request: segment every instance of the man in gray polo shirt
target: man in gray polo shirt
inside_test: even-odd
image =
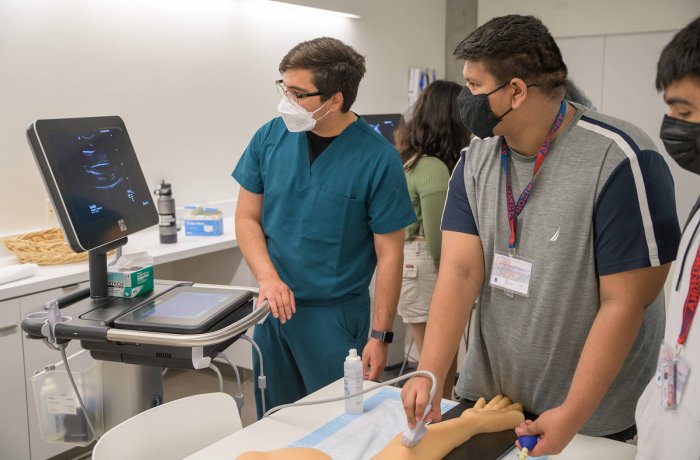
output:
[[[543,24],[533,16],[497,17],[478,28],[457,47],[455,57],[465,59],[464,74],[466,85],[459,98],[462,121],[476,135],[452,175],[442,221],[443,245],[441,268],[430,311],[420,369],[431,370],[442,383],[474,304],[469,345],[455,393],[466,399],[506,394],[540,417],[515,431],[541,434],[532,456],[560,453],[576,433],[626,440],[634,435],[634,405],[654,371],[664,325],[663,284],[678,246],[680,232],[676,215],[673,183],[668,167],[649,137],[635,126],[563,100],[567,70],[556,43]],[[428,397],[429,380],[418,376],[405,385],[402,395],[410,427],[422,416]],[[428,419],[439,420],[439,404],[434,404]]]

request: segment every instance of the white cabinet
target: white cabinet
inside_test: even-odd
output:
[[[24,460],[29,458],[29,440],[27,428],[26,397],[22,343],[22,335],[20,325],[20,304],[17,298],[0,302],[0,367],[3,375],[0,381],[0,405],[3,414],[0,418],[0,444],[3,458],[10,460]]]
[[[41,438],[36,412],[36,407],[31,382],[31,378],[35,371],[41,371],[46,365],[61,362],[61,357],[59,352],[50,348],[42,340],[28,339],[25,334],[23,338],[24,364],[24,371],[20,374],[25,376],[24,382],[26,389],[26,404],[24,404],[25,420],[28,420],[31,460],[47,459],[72,448],[73,446],[66,444],[44,442]],[[87,286],[87,283],[83,283],[24,296],[14,300],[19,302],[22,317],[23,316],[37,309],[47,302]],[[78,341],[71,341],[66,350],[67,356],[80,351],[80,345]],[[25,455],[25,459],[30,457]]]
[[[0,285],[0,310],[0,400],[1,415],[0,419],[0,460],[43,460],[60,454],[72,448],[70,444],[48,443],[41,439],[31,381],[33,374],[61,360],[60,354],[39,340],[26,338],[20,327],[21,317],[41,307],[48,301],[89,286],[87,282],[38,292],[47,283],[39,281],[30,291],[25,287],[20,291]],[[156,276],[160,279],[188,280],[205,283],[230,284],[247,286],[255,282],[246,265],[239,250],[233,246],[225,249],[207,249],[201,254],[179,256],[170,262],[156,264]],[[250,345],[240,340],[228,353],[239,364],[250,368]],[[80,350],[79,341],[71,341],[66,351],[68,356]],[[73,274],[71,280],[86,280],[87,274]],[[150,251],[157,253],[163,250],[159,247]],[[192,242],[182,242],[186,247],[192,246]]]

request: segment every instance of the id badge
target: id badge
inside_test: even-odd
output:
[[[660,364],[661,370],[661,390],[660,394],[662,407],[666,410],[675,410],[677,407],[676,391],[677,383],[676,365],[674,360],[665,360]]]
[[[681,349],[675,350],[665,342],[662,346],[657,366],[656,381],[660,388],[660,401],[661,405],[664,410],[675,410],[681,402],[690,370],[689,366],[685,360],[678,356]]]
[[[515,294],[526,297],[529,295],[529,288],[533,266],[533,264],[525,260],[499,253],[495,253],[492,266],[489,284],[493,287],[503,289],[507,294],[511,296]]]

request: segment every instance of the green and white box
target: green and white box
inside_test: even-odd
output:
[[[108,267],[107,279],[108,285],[108,295],[113,296],[129,298],[138,296],[154,289],[154,281],[153,260],[146,252],[127,255],[123,255],[115,265]]]

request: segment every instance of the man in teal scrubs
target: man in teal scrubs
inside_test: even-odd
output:
[[[325,37],[301,43],[287,53],[278,67],[282,77],[277,83],[282,96],[278,108],[281,115],[262,126],[255,134],[232,174],[240,185],[235,221],[237,242],[260,287],[259,303],[264,299],[269,300],[272,315],[255,327],[254,338],[262,350],[267,385],[266,408],[295,401],[343,376],[343,361],[350,348],[361,350],[365,377],[375,381],[384,369],[401,283],[403,256],[403,228],[415,220],[400,160],[395,148],[350,109],[365,71],[364,58],[352,48],[335,39]],[[370,302],[368,287],[376,266],[375,313],[371,319],[372,337],[368,341]],[[262,410],[260,393],[256,379],[256,400],[259,418]],[[255,352],[253,358],[256,376],[261,368]]]

